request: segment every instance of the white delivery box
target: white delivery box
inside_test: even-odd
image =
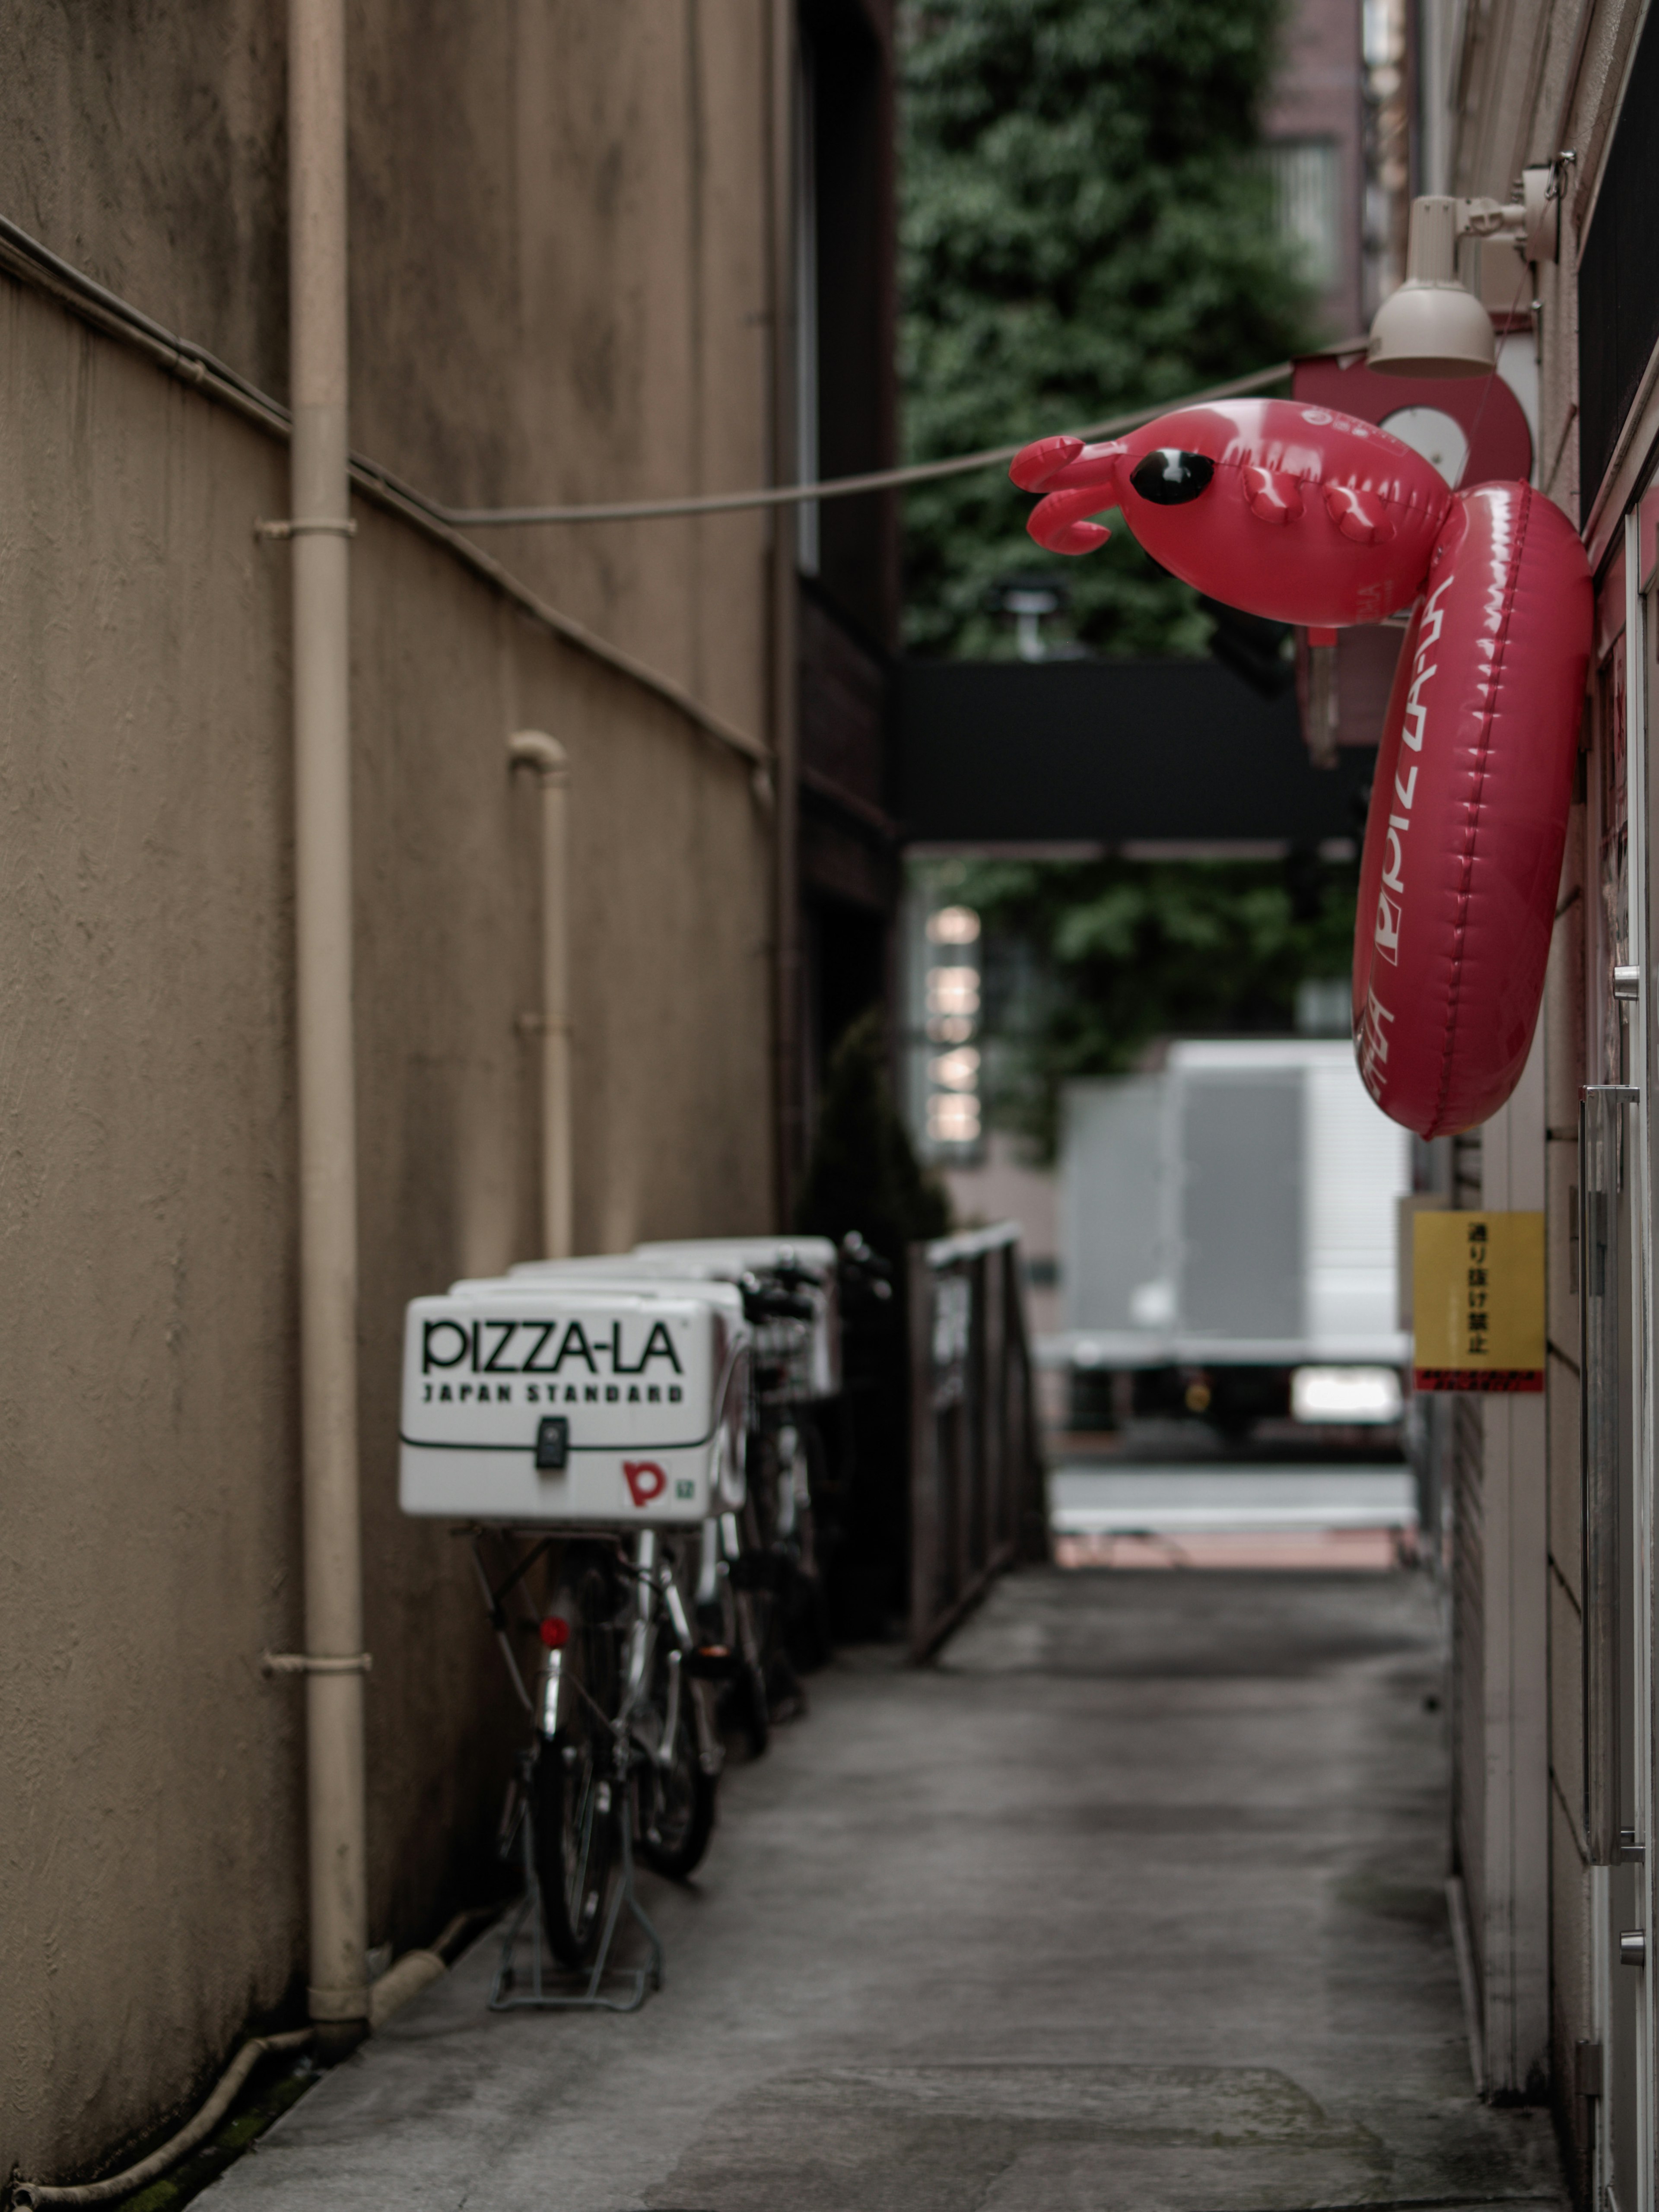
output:
[[[653,1269],[682,1271],[701,1279],[735,1281],[744,1273],[784,1282],[812,1307],[803,1359],[791,1358],[790,1324],[762,1324],[756,1347],[757,1357],[782,1358],[790,1368],[796,1395],[823,1399],[837,1395],[842,1388],[842,1352],[839,1308],[839,1254],[829,1238],[803,1236],[641,1243],[629,1257]]]
[[[406,1313],[401,1425],[400,1504],[407,1513],[511,1525],[575,1528],[690,1525],[743,1504],[749,1334],[738,1293],[720,1285],[616,1287],[550,1279],[515,1278],[458,1285],[447,1294],[414,1300]]]
[[[821,1279],[834,1279],[838,1264],[837,1247],[829,1237],[769,1236],[739,1238],[647,1241],[635,1245],[630,1256],[643,1259],[681,1260],[735,1272],[750,1271],[761,1275],[780,1268],[795,1269]]]
[[[738,1285],[744,1276],[783,1282],[811,1308],[810,1319],[754,1323],[751,1352],[756,1363],[783,1369],[790,1395],[797,1398],[820,1399],[836,1396],[842,1385],[836,1247],[828,1239],[806,1237],[668,1242],[637,1245],[630,1253],[518,1263],[511,1269],[511,1280],[616,1281],[631,1279],[684,1285]]]

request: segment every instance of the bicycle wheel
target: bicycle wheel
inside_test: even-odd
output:
[[[567,1558],[554,1610],[569,1622],[569,1638],[562,1650],[556,1730],[538,1746],[530,1784],[536,1872],[548,1945],[562,1965],[577,1969],[589,1963],[602,1929],[617,1863],[614,1745],[608,1721],[619,1700],[616,1580],[610,1559],[600,1551],[581,1549]]]
[[[705,1855],[714,1820],[716,1777],[706,1771],[701,1761],[692,1699],[699,1693],[694,1684],[682,1676],[678,1700],[672,1696],[666,1654],[660,1655],[651,1701],[660,1728],[656,1745],[641,1759],[635,1774],[635,1847],[640,1859],[659,1874],[677,1881],[688,1879]],[[668,1729],[669,1705],[678,1706],[671,1737]]]
[[[737,1571],[726,1582],[731,1621],[725,1639],[738,1656],[738,1664],[722,1701],[722,1720],[744,1737],[750,1758],[763,1756],[769,1741],[770,1713],[760,1630],[753,1592],[742,1585],[742,1570],[758,1574],[770,1567],[763,1554],[750,1553],[735,1564]]]
[[[823,1488],[824,1443],[816,1419],[810,1413],[799,1424],[799,1455],[793,1470],[796,1485],[796,1498],[784,1584],[780,1595],[781,1641],[793,1669],[798,1674],[811,1672],[827,1663],[830,1649],[825,1593],[820,1560],[816,1498]]]

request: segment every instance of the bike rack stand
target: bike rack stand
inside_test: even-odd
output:
[[[630,1791],[624,1775],[617,1789],[622,1870],[611,1899],[600,1944],[583,1988],[550,1990],[544,1970],[544,1946],[540,1890],[535,1870],[533,1811],[527,1787],[520,1795],[519,1826],[526,1886],[525,1895],[508,1923],[488,2000],[488,2009],[499,2012],[517,2008],[601,2009],[626,2014],[641,2009],[648,1990],[662,1989],[664,1954],[660,1936],[638,1900],[635,1888]],[[645,1935],[651,1950],[647,1965],[632,1969],[612,1966],[609,1960],[623,1908]],[[513,1956],[526,1919],[530,1925],[532,1960],[527,1995],[512,1995],[517,1975]],[[627,1996],[601,1995],[602,1985],[609,1975],[632,1985]],[[582,1981],[580,1972],[556,1969],[554,1978],[572,1984]]]
[[[619,1831],[622,1867],[594,1962],[584,1978],[581,1970],[544,1969],[546,1950],[539,1883],[535,1871],[534,1815],[527,1765],[521,1762],[516,1821],[505,1833],[501,1856],[510,1856],[515,1834],[520,1841],[526,1891],[507,1925],[488,1999],[488,2009],[498,2012],[518,2008],[598,2009],[629,2014],[641,2008],[647,1991],[663,1986],[664,1951],[660,1936],[636,1897],[633,1841],[633,1793],[629,1785],[632,1746],[625,1746],[618,1753],[622,1771],[617,1777],[613,1802]],[[549,1548],[548,1537],[528,1546],[500,1586],[494,1585],[483,1557],[482,1528],[457,1530],[468,1535],[488,1617],[497,1638],[518,1698],[527,1711],[533,1704],[513,1650],[503,1601]],[[631,1969],[611,1966],[611,1954],[624,1908],[647,1938],[650,1952],[646,1966]],[[532,1947],[528,1994],[512,1995],[518,1976],[514,1954],[527,1921]],[[626,1996],[601,1994],[608,1977],[633,1985]],[[550,1989],[549,1980],[568,1986]]]

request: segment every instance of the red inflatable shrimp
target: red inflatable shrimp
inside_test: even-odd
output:
[[[1249,613],[1320,630],[1410,614],[1381,742],[1363,854],[1354,969],[1354,1033],[1362,1079],[1384,1112],[1425,1138],[1463,1130],[1497,1111],[1519,1081],[1536,1024],[1552,933],[1591,634],[1592,589],[1583,547],[1560,510],[1522,483],[1490,483],[1453,493],[1430,464],[1388,432],[1328,409],[1272,399],[1189,406],[1105,446],[1057,436],[1026,447],[1011,467],[1015,483],[1042,495],[1027,526],[1036,542],[1058,553],[1086,553],[1109,535],[1091,515],[1117,507],[1159,563],[1209,596]]]

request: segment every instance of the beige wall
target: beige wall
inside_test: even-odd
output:
[[[9,1289],[0,1527],[0,2172],[80,2172],[198,2090],[249,2021],[293,1997],[305,1959],[302,1691],[261,1678],[259,1652],[300,1643],[288,554],[252,527],[286,511],[286,447],[8,276],[0,280],[0,1223]],[[397,1330],[404,1299],[537,1249],[537,1049],[518,1019],[539,1006],[538,799],[506,764],[511,731],[544,727],[570,749],[577,1245],[766,1225],[769,1202],[770,816],[745,762],[643,687],[558,641],[429,538],[360,500],[352,564],[357,964],[371,1941],[417,1942],[473,1889],[497,1811],[513,1716],[456,1541],[396,1510]],[[762,473],[765,426],[762,6],[568,4],[495,9],[358,9],[354,27],[354,443],[444,496],[559,496],[750,482]],[[171,38],[12,9],[0,57],[0,210],[280,392],[283,340],[280,51],[252,0],[239,9],[178,11]],[[735,520],[491,545],[539,592],[688,685],[720,715],[764,734],[763,523]]]
[[[9,1292],[0,1400],[5,1437],[0,1613],[0,1957],[11,1997],[0,2026],[0,2159],[5,2167],[90,2151],[181,2092],[252,2008],[283,1994],[304,1911],[297,1700],[260,1682],[260,1648],[290,1642],[298,1620],[295,1452],[293,1158],[283,567],[257,555],[246,516],[281,498],[284,453],[9,284],[1,284],[0,842],[7,892],[0,969],[6,1074],[0,1209]]]
[[[466,506],[741,489],[769,477],[766,145],[769,0],[526,0],[514,8],[420,0],[362,0],[349,8],[352,444],[439,501]],[[74,9],[22,0],[0,13],[0,211],[162,323],[207,347],[280,399],[287,397],[285,68],[280,13],[260,0],[194,0],[159,10]],[[764,731],[763,520],[739,514],[682,523],[495,533],[489,543],[537,592],[691,687],[716,710],[758,734]]]

